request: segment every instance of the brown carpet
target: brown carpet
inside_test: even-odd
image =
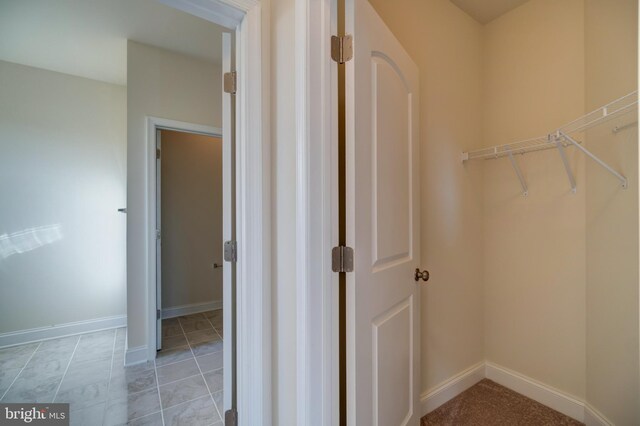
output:
[[[583,424],[535,401],[502,386],[488,379],[484,379],[456,397],[422,418],[421,426],[439,425],[472,426],[488,426],[499,425],[504,426],[579,425]]]

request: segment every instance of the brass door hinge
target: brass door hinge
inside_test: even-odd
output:
[[[346,35],[344,36],[332,36],[331,41],[331,56],[333,60],[339,64],[343,64],[347,62],[353,58],[353,39],[351,35]]]
[[[332,268],[333,272],[353,272],[354,256],[354,252],[353,248],[345,246],[337,246],[332,249]]]
[[[234,71],[226,73],[225,73],[223,78],[224,82],[224,92],[227,93],[232,94],[236,94],[237,88],[237,73]]]

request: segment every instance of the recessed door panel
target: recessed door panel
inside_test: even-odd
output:
[[[374,394],[373,409],[374,425],[405,425],[412,416],[414,408],[412,395],[414,386],[413,377],[413,298],[409,297],[374,321],[372,326],[373,334],[373,390]]]
[[[411,164],[410,160],[411,148],[411,95],[398,68],[389,58],[375,51],[372,57],[372,122],[373,144],[372,178],[373,186],[373,258],[376,269],[407,260],[411,258]]]

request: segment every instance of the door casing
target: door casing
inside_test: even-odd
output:
[[[160,0],[160,2],[225,27],[235,33],[235,59],[237,78],[235,138],[236,224],[236,240],[238,244],[238,260],[236,264],[237,309],[236,313],[237,411],[241,424],[270,425],[272,417],[271,410],[271,226],[270,220],[271,202],[270,178],[271,174],[269,131],[269,111],[266,107],[269,76],[269,43],[263,43],[264,31],[268,24],[268,14],[263,14],[263,3],[259,0]],[[148,161],[146,165],[147,197],[147,246],[146,267],[147,307],[147,360],[155,358],[156,299],[155,230],[155,135],[152,126],[147,125],[147,141],[151,133],[153,142],[148,144]],[[225,411],[229,408],[225,400]]]

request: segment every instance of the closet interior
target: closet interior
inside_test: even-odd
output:
[[[369,0],[420,68],[422,265],[431,272],[431,280],[421,293],[422,395],[428,405],[452,384],[484,376],[588,424],[640,425],[640,361],[638,159],[638,0],[530,0],[526,1],[400,0],[396,2]],[[492,11],[509,3],[513,6],[490,16],[475,12]]]

